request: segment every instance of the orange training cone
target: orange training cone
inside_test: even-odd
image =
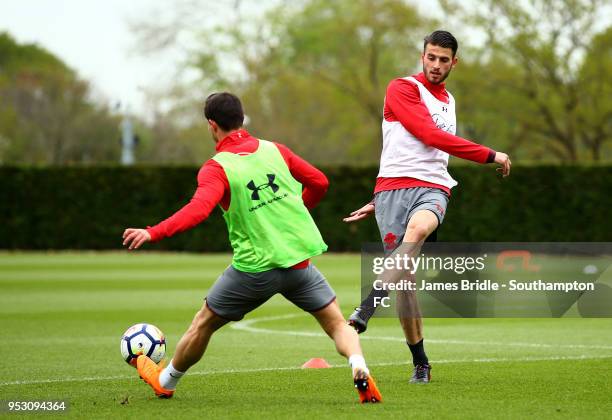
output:
[[[330,368],[331,366],[332,365],[328,364],[326,360],[322,358],[312,358],[302,365],[302,368],[305,369],[309,368],[311,369]]]

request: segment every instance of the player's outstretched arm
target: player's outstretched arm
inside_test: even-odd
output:
[[[123,234],[123,245],[128,247],[129,250],[140,248],[145,242],[149,242],[151,240],[151,236],[146,229],[130,228],[126,228]]]
[[[500,152],[496,152],[494,162],[500,165],[502,165],[496,169],[496,170],[501,173],[503,177],[505,177],[509,176],[511,167],[511,161],[508,155],[504,153]]]
[[[358,221],[363,219],[367,217],[371,214],[374,213],[375,209],[374,205],[370,202],[359,209],[354,211],[350,213],[349,217],[343,218],[343,221],[349,223]]]

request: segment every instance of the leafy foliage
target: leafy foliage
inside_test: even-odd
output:
[[[457,97],[460,135],[511,154],[515,162],[551,162],[606,161],[612,159],[612,118],[610,96],[612,81],[609,77],[612,48],[609,23],[603,19],[606,4],[599,0],[577,0],[520,2],[487,0],[476,4],[445,0],[439,0],[441,8],[449,12],[442,22],[430,19],[409,3],[400,0],[350,1],[303,0],[282,3],[259,20],[239,21],[209,30],[193,29],[202,40],[191,54],[189,65],[200,72],[200,88],[208,91],[229,89],[241,95],[251,120],[250,129],[257,135],[284,142],[309,160],[330,164],[375,164],[379,159],[383,100],[387,83],[394,78],[420,71],[419,55],[424,35],[439,27],[450,29],[460,40],[459,64],[448,80],[449,90]],[[182,16],[190,6],[195,15],[197,6],[183,4]],[[185,26],[175,26],[174,31],[186,31]]]
[[[56,164],[114,161],[118,158],[118,120],[111,116],[108,109],[89,100],[91,93],[87,83],[79,79],[73,71],[54,55],[35,45],[19,45],[7,33],[0,33],[0,119],[0,164],[17,163]]]
[[[480,47],[473,49],[450,82],[451,89],[456,87],[461,116],[460,120],[467,122],[476,139],[487,144],[500,145],[522,160],[571,162],[609,160],[612,156],[612,103],[609,99],[612,91],[612,79],[606,76],[612,71],[612,27],[603,17],[606,3],[598,0],[566,0],[562,1],[540,0],[525,2],[487,0],[478,3],[478,7],[466,7],[465,3],[444,1],[445,10],[454,10],[449,18],[461,34],[466,21],[478,30],[484,41]]]

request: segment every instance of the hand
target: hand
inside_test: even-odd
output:
[[[368,203],[361,208],[355,211],[351,212],[349,217],[343,218],[343,221],[348,223],[358,221],[363,219],[367,217],[375,211],[374,204]]]
[[[511,163],[509,156],[507,154],[500,152],[496,152],[494,162],[501,165],[501,167],[496,169],[496,171],[501,173],[503,177],[507,177],[510,173]]]
[[[150,241],[151,237],[147,230],[143,229],[129,228],[124,231],[123,236],[123,245],[128,247],[128,249],[136,249],[143,245],[146,242]]]

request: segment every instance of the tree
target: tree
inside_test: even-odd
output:
[[[112,116],[107,108],[94,103],[89,99],[90,91],[88,84],[77,77],[74,71],[51,53],[35,45],[20,45],[6,33],[0,33],[0,95],[2,99],[0,106],[0,163],[64,164],[74,162],[115,161],[118,156],[117,134],[118,119]]]
[[[580,133],[582,143],[587,147],[594,161],[601,161],[604,146],[611,146],[612,130],[612,83],[609,76],[612,72],[612,27],[608,27],[606,31],[595,36],[587,47],[586,55],[578,72],[578,83],[581,88],[580,97],[581,105],[577,113],[577,125],[584,128]]]
[[[429,21],[420,16],[413,7],[399,0],[339,0],[332,2],[321,0],[310,0],[282,4],[270,10],[263,19],[247,24],[226,24],[200,34],[202,41],[187,62],[201,74],[199,91],[229,89],[241,95],[251,122],[250,129],[271,139],[284,142],[309,159],[329,163],[373,163],[379,160],[381,114],[386,85],[392,78],[404,75],[417,59],[424,27]],[[162,25],[157,29],[150,23],[139,25],[145,38],[155,33],[163,34],[153,40],[153,48],[164,46],[179,36],[174,31],[185,31],[185,26]],[[190,16],[182,7],[176,15]]]
[[[469,23],[483,35],[484,41],[472,54],[471,80],[463,85],[459,84],[459,94],[470,98],[475,95],[483,109],[473,109],[467,119],[477,123],[485,113],[496,114],[497,127],[506,127],[509,145],[525,147],[533,160],[552,156],[560,162],[573,162],[586,159],[601,161],[603,147],[612,141],[611,106],[609,98],[612,87],[612,80],[607,76],[612,70],[612,39],[610,26],[601,31],[601,17],[605,3],[598,0],[534,0],[528,3],[505,0],[485,0],[469,8],[463,3],[447,1],[441,2],[445,10],[454,10],[449,19],[458,19],[457,26]],[[516,126],[514,130],[507,129],[509,120]]]
[[[313,0],[304,3],[301,8],[287,11],[283,7],[272,11],[268,18],[274,25],[272,32],[281,40],[247,67],[250,75],[265,76],[251,79],[250,92],[259,91],[268,96],[271,90],[277,93],[273,98],[266,98],[261,94],[256,98],[259,103],[263,101],[271,102],[271,113],[254,118],[254,122],[270,120],[272,126],[278,115],[288,128],[296,130],[278,134],[284,138],[297,138],[299,142],[296,146],[316,160],[338,163],[377,162],[379,158],[381,133],[380,126],[386,85],[391,79],[405,74],[418,57],[421,28],[428,23],[413,7],[397,0],[358,1],[344,0],[332,2]],[[303,144],[310,144],[310,150],[304,150]],[[407,61],[405,57],[414,57],[414,61]]]
[[[190,37],[196,45],[187,55],[186,66],[199,72],[199,80],[176,95],[167,95],[178,104],[166,117],[181,120],[177,127],[177,136],[184,127],[192,131],[200,122],[195,119],[185,126],[180,109],[192,109],[191,115],[200,119],[199,109],[204,98],[210,91],[230,89],[241,96],[251,120],[250,129],[254,134],[285,142],[307,158],[320,163],[372,164],[379,160],[383,100],[387,83],[394,78],[420,71],[419,57],[423,35],[439,28],[440,24],[419,14],[414,7],[402,0],[302,0],[281,3],[259,19],[242,19],[240,6],[219,26],[204,30],[189,23],[200,19],[198,12],[205,9],[196,1],[183,1],[166,23],[148,22],[144,35],[153,49]],[[527,2],[486,0],[475,2],[440,0],[442,9],[454,11],[443,19],[443,27],[452,31],[460,41],[460,63],[449,80],[449,89],[458,99],[459,134],[497,149],[508,151],[520,161],[557,162],[597,161],[610,159],[612,131],[609,99],[612,81],[607,75],[612,71],[610,25],[603,18],[603,0],[534,0]]]

